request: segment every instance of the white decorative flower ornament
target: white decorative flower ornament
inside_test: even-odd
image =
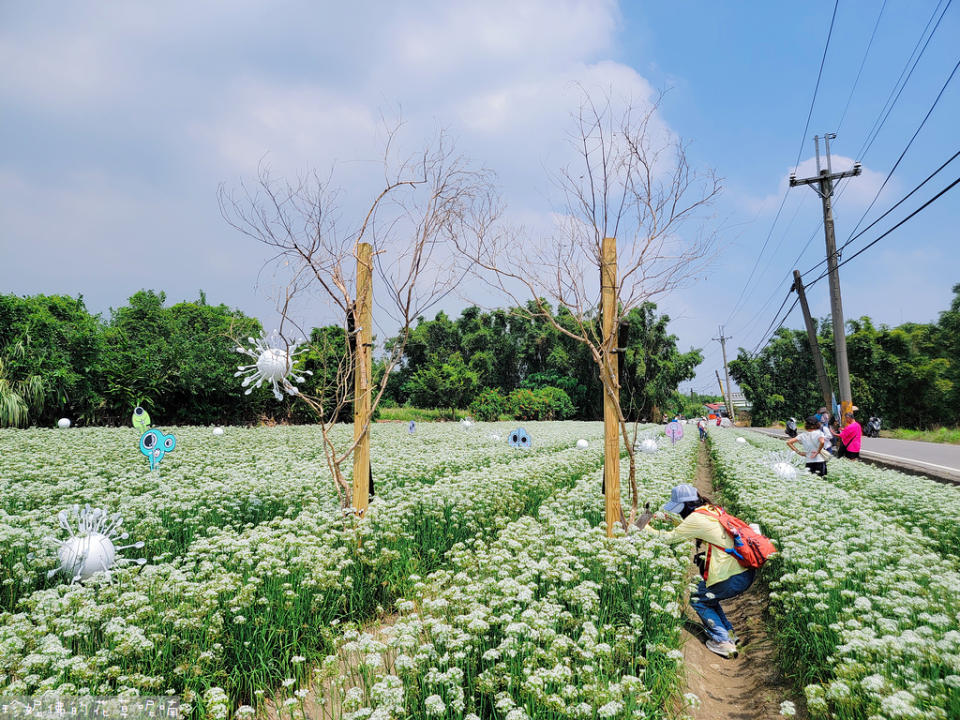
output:
[[[795,453],[783,450],[769,453],[767,458],[767,462],[777,477],[784,479],[795,479],[805,460]]]
[[[57,554],[60,565],[46,574],[50,577],[59,572],[66,578],[70,578],[71,583],[88,579],[98,572],[105,572],[109,580],[111,569],[120,564],[131,563],[143,565],[147,562],[142,558],[137,559],[117,558],[117,551],[129,548],[143,548],[144,541],[117,547],[113,540],[126,540],[130,534],[120,531],[123,519],[119,513],[110,514],[102,508],[92,508],[88,505],[81,509],[77,504],[69,510],[62,510],[57,516],[60,527],[70,534],[66,540],[57,540],[59,547]]]
[[[296,356],[305,351],[296,349],[306,341],[301,339],[292,344],[286,343],[275,330],[268,338],[262,335],[257,339],[248,336],[248,341],[252,344],[253,348],[237,347],[236,351],[255,359],[254,364],[238,367],[235,377],[246,375],[241,386],[247,388],[244,394],[250,394],[254,388],[258,388],[265,382],[271,383],[275,399],[282,400],[281,388],[289,395],[294,396],[300,393],[293,382],[302,383],[305,379],[302,375],[312,375],[311,371],[299,370]]]

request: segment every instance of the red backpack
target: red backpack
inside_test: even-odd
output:
[[[722,548],[725,552],[735,557],[741,566],[747,568],[760,568],[769,557],[778,551],[770,539],[755,531],[748,525],[740,519],[725,512],[722,507],[717,506],[701,507],[694,511],[718,520],[722,527],[732,538],[734,542],[734,548]],[[704,577],[709,570],[711,552],[713,545],[708,543]]]

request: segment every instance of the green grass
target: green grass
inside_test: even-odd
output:
[[[384,407],[380,406],[379,411],[378,421],[397,421],[408,422],[412,420],[420,422],[451,420],[457,420],[469,415],[468,410],[458,410],[431,408],[418,408],[407,406]]]
[[[882,436],[896,439],[913,440],[938,443],[960,444],[960,428],[952,428],[940,427],[929,430],[896,429],[889,431],[881,431]]]
[[[408,422],[412,420],[419,422],[444,421],[457,421],[463,418],[471,417],[469,410],[463,409],[456,410],[435,408],[417,408],[409,406],[401,406],[385,407],[381,406],[378,410],[377,421],[400,422]],[[513,417],[505,413],[500,415],[499,421],[510,421]]]

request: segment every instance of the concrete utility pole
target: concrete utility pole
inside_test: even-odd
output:
[[[715,372],[718,383],[721,393],[721,397],[724,398],[726,397],[723,384],[719,375],[719,372],[715,370]]]
[[[852,170],[836,173],[832,173],[829,144],[830,139],[836,138],[836,134],[831,133],[824,135],[827,169],[820,168],[819,136],[815,137],[818,176],[798,180],[794,173],[789,176],[790,187],[801,185],[809,185],[820,195],[823,207],[825,239],[831,301],[831,309],[840,397],[840,411],[841,421],[845,413],[852,411],[852,401],[846,345],[845,330],[838,271],[838,260],[832,211],[832,200],[835,180],[861,175],[861,163],[855,163]]]
[[[792,289],[797,292],[803,315],[806,329],[824,402],[824,407],[832,408],[832,389],[825,368],[822,354],[819,347],[815,325],[809,311],[804,288],[799,271],[794,269],[794,284]]]
[[[721,343],[725,374],[726,387],[727,391],[724,397],[728,412],[728,416],[733,423],[735,421],[735,417],[732,399],[732,393],[730,384],[729,373],[725,348],[725,341],[733,336],[724,336],[723,331],[723,327],[719,325],[719,338],[712,338]]]
[[[622,513],[620,493],[620,424],[613,392],[619,392],[619,381],[616,328],[617,296],[617,258],[615,238],[604,238],[602,243],[601,281],[603,346],[610,371],[601,368],[602,373],[608,375],[607,382],[602,382],[604,397],[604,469],[603,484],[605,496],[605,517],[608,537],[612,537],[614,522],[621,521]]]

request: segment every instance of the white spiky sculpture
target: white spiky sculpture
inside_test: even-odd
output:
[[[60,545],[57,554],[60,565],[47,573],[49,578],[59,572],[72,583],[87,580],[97,573],[102,572],[111,580],[111,570],[118,565],[128,563],[145,564],[146,560],[142,558],[137,559],[117,558],[117,551],[129,548],[144,548],[144,541],[118,547],[114,543],[114,539],[125,540],[130,534],[121,531],[123,519],[119,513],[110,514],[102,508],[91,508],[88,504],[82,509],[76,504],[69,510],[62,510],[57,516],[60,527],[69,533],[67,540],[54,540]]]
[[[299,361],[296,356],[304,352],[297,348],[306,341],[301,339],[292,344],[288,344],[275,332],[268,338],[263,335],[259,338],[247,337],[253,348],[235,347],[236,352],[246,355],[255,359],[255,364],[238,367],[235,377],[246,375],[241,385],[246,389],[245,394],[250,394],[254,388],[258,388],[265,382],[270,382],[275,398],[282,401],[281,387],[288,395],[294,396],[300,393],[293,382],[302,383],[305,379],[302,375],[312,375],[311,370],[301,371],[297,366]]]

